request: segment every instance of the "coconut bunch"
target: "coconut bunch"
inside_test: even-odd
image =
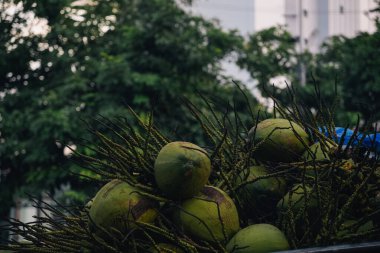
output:
[[[1,248],[17,251],[38,252],[269,252],[307,247],[370,241],[380,238],[380,217],[379,161],[373,147],[363,149],[358,143],[365,135],[358,135],[357,125],[351,140],[343,147],[343,141],[334,137],[333,108],[327,107],[321,100],[316,114],[312,113],[296,99],[292,90],[288,90],[293,102],[285,107],[273,96],[274,106],[273,115],[263,115],[253,110],[247,98],[247,110],[248,120],[236,111],[234,105],[226,103],[223,107],[204,97],[203,102],[209,110],[203,111],[189,101],[185,101],[189,110],[198,121],[206,138],[206,143],[199,144],[166,137],[154,126],[152,114],[144,121],[131,109],[129,117],[112,120],[104,119],[97,121],[109,134],[89,129],[99,140],[95,148],[91,147],[96,155],[92,156],[75,153],[76,162],[98,175],[88,179],[100,185],[97,193],[83,207],[69,208],[58,205],[45,204],[45,217],[39,217],[36,222],[27,224],[13,220],[6,229],[25,238],[25,242],[10,242]]]

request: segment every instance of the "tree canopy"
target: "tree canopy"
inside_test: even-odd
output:
[[[323,45],[321,53],[315,56],[314,60],[310,62],[309,68],[325,97],[331,99],[334,95],[334,86],[336,81],[338,95],[340,99],[340,112],[337,116],[341,124],[352,124],[356,121],[358,114],[364,121],[375,120],[380,117],[380,104],[378,99],[380,94],[380,75],[378,68],[380,61],[378,57],[380,53],[380,36],[379,25],[377,31],[372,34],[365,32],[359,34],[355,37],[349,38],[342,36],[337,36],[332,38]],[[311,87],[306,88],[306,94],[310,93]],[[313,82],[310,77],[309,83]],[[313,102],[309,101],[311,107]]]
[[[332,106],[336,106],[335,121],[339,126],[355,125],[358,116],[362,119],[362,123],[378,119],[380,115],[380,103],[378,99],[380,90],[380,74],[378,70],[380,49],[380,38],[379,21],[375,20],[377,29],[374,33],[362,32],[351,38],[343,36],[335,36],[328,39],[322,46],[320,52],[314,55],[309,52],[296,53],[296,40],[284,29],[280,27],[266,29],[251,35],[240,51],[238,63],[243,68],[247,70],[260,88],[272,91],[269,87],[273,84],[271,78],[281,75],[285,75],[293,89],[300,93],[299,99],[308,107],[317,108],[318,100],[315,96],[315,86],[318,86],[319,96]],[[306,65],[306,86],[300,86],[299,75],[299,67],[301,62]],[[273,87],[278,98],[284,101],[291,99],[283,89],[277,87]],[[377,7],[374,12],[380,12]],[[263,95],[268,96],[264,91]]]
[[[251,35],[244,44],[239,54],[238,64],[241,68],[246,69],[254,80],[256,80],[260,89],[267,88],[272,85],[270,82],[272,78],[279,76],[285,76],[292,81],[297,81],[297,69],[299,56],[295,49],[296,41],[288,31],[284,27],[278,26],[280,27],[273,27],[259,31]]]
[[[67,0],[63,1],[49,0],[39,1],[26,0],[22,1],[3,1],[0,24],[3,32],[0,38],[0,93],[1,137],[0,154],[2,175],[0,186],[2,215],[6,215],[14,192],[22,193],[26,191],[32,193],[53,189],[63,182],[75,183],[68,171],[77,170],[77,166],[69,162],[64,154],[65,145],[76,144],[77,139],[92,139],[82,121],[96,117],[100,115],[109,118],[126,115],[129,104],[140,116],[153,110],[156,124],[172,135],[188,140],[201,140],[192,118],[180,98],[187,97],[193,100],[200,99],[197,92],[206,96],[218,95],[230,100],[237,89],[220,72],[220,62],[241,44],[242,38],[234,31],[226,32],[215,24],[200,17],[190,15],[177,5],[175,0],[79,1]],[[24,34],[30,18],[47,23],[40,33],[28,32]],[[5,11],[14,5],[18,6],[16,13],[7,15]]]
[[[324,44],[320,53],[316,55],[308,53],[298,54],[295,49],[296,41],[283,27],[270,28],[253,34],[245,41],[236,31],[224,31],[214,23],[188,13],[174,0],[106,0],[79,1],[75,0],[5,0],[0,3],[0,88],[0,194],[2,201],[0,213],[5,217],[12,202],[13,193],[21,194],[26,191],[32,193],[53,189],[64,182],[70,182],[74,188],[81,185],[68,172],[81,170],[78,166],[68,161],[64,151],[66,145],[77,144],[80,139],[93,140],[83,121],[99,116],[111,118],[127,115],[130,105],[143,119],[153,110],[155,123],[171,136],[199,143],[203,142],[198,126],[181,99],[185,96],[198,105],[202,95],[209,97],[218,97],[228,100],[235,98],[235,110],[243,115],[249,110],[240,102],[245,99],[221,72],[221,61],[230,55],[237,55],[237,64],[248,71],[256,84],[265,89],[272,85],[271,78],[286,75],[292,87],[300,92],[304,103],[310,107],[315,107],[314,84],[318,84],[322,96],[331,101],[335,96],[335,82],[338,91],[340,107],[335,116],[338,125],[354,124],[357,113],[367,121],[379,117],[380,102],[376,101],[380,93],[380,75],[377,70],[380,40],[379,23],[375,34],[362,33],[350,39],[342,36],[332,38]],[[297,78],[300,59],[306,64],[308,76],[306,86],[300,86]],[[277,95],[284,99],[288,99],[282,89],[274,87]],[[248,91],[248,99],[254,104],[258,104]],[[92,152],[82,145],[82,152]],[[182,1],[185,5],[193,1]],[[200,110],[207,111],[206,105]]]

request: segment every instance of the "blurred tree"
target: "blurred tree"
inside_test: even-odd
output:
[[[81,120],[101,115],[109,118],[127,114],[126,103],[142,114],[153,109],[156,115],[155,121],[169,132],[190,141],[201,141],[201,136],[197,136],[195,120],[189,116],[179,97],[186,96],[194,100],[200,99],[194,92],[198,91],[206,96],[216,95],[230,99],[237,89],[227,83],[227,78],[220,74],[220,61],[240,46],[242,39],[234,32],[223,32],[220,27],[199,17],[191,16],[178,6],[174,0],[154,0],[150,1],[134,0],[83,1],[63,0],[5,0],[0,7],[1,14],[10,5],[20,6],[20,11],[0,21],[0,26],[3,32],[0,38],[0,61],[1,123],[0,169],[9,173],[0,179],[1,215],[6,215],[14,192],[19,193],[26,192],[39,193],[42,189],[51,190],[69,180],[74,188],[78,183],[69,175],[69,171],[79,169],[69,162],[63,152],[66,145],[74,144],[80,138],[92,140]],[[26,36],[22,26],[32,18],[48,24],[44,27],[37,26],[40,34],[27,31]],[[243,111],[247,108],[236,108]]]
[[[272,86],[271,79],[281,76],[289,80],[293,83],[297,80],[297,68],[298,64],[297,59],[298,56],[295,49],[296,41],[284,27],[278,26],[280,27],[272,27],[258,32],[251,35],[240,52],[238,61],[238,65],[242,68],[246,69],[257,83],[258,87],[262,90],[271,86]]]
[[[325,98],[325,101],[332,101],[336,97],[335,103],[339,103],[335,117],[337,124],[343,126],[348,125],[352,126],[356,123],[358,115],[362,119],[364,124],[373,121],[379,121],[380,115],[380,103],[378,99],[380,95],[380,74],[378,70],[380,63],[379,54],[380,56],[380,26],[378,13],[380,12],[380,1],[376,0],[377,8],[370,11],[376,14],[371,16],[375,17],[376,32],[372,33],[363,32],[352,38],[348,38],[343,36],[335,36],[326,41],[322,46],[320,53],[312,57],[308,62],[307,67],[314,76],[308,75],[308,84],[304,87],[299,87],[304,99],[309,107],[314,107],[316,102],[312,95],[314,92],[314,81],[320,88],[321,95]]]
[[[276,27],[263,30],[251,35],[249,39],[240,52],[238,63],[241,67],[247,69],[252,77],[257,83],[261,90],[266,89],[273,92],[271,79],[278,76],[287,80],[300,95],[304,104],[310,108],[316,108],[319,102],[315,95],[315,83],[319,86],[321,98],[331,105],[337,103],[335,118],[336,124],[342,126],[348,124],[352,126],[356,123],[358,114],[366,123],[372,117],[377,120],[380,115],[380,104],[378,99],[380,94],[380,74],[377,68],[380,63],[378,56],[380,52],[380,38],[379,23],[377,19],[377,30],[374,34],[362,33],[352,38],[341,36],[332,37],[322,45],[320,53],[313,55],[308,52],[298,54],[295,49],[296,42],[284,28]],[[307,82],[305,86],[300,86],[298,75],[300,59],[305,63],[307,72]],[[274,87],[274,91],[277,97],[283,101],[291,99],[280,87]],[[373,11],[379,12],[380,7]],[[262,96],[268,96],[264,92]]]
[[[21,5],[10,1],[2,1],[0,4],[0,29],[1,33],[0,38],[0,138],[0,190],[1,198],[0,213],[1,217],[8,215],[8,209],[12,202],[12,197],[14,189],[20,187],[21,181],[6,182],[9,174],[19,175],[22,167],[21,162],[15,158],[25,152],[24,147],[19,141],[18,135],[23,135],[24,131],[17,132],[17,126],[22,126],[25,122],[24,118],[20,117],[21,112],[16,110],[17,107],[24,108],[28,106],[27,103],[14,94],[21,90],[25,90],[29,79],[36,79],[30,72],[30,62],[34,60],[34,57],[40,36],[33,34],[27,37],[21,36],[28,25],[28,15],[22,11]]]
[[[341,109],[337,115],[337,119],[340,124],[354,124],[358,115],[366,122],[380,117],[380,104],[379,100],[380,94],[380,74],[378,70],[380,63],[379,54],[380,56],[380,32],[378,28],[375,33],[371,34],[367,33],[360,33],[356,37],[350,38],[342,36],[333,37],[323,45],[321,53],[315,56],[314,60],[310,62],[309,67],[310,71],[314,74],[316,81],[320,87],[322,94],[327,100],[331,100],[335,96],[334,91],[334,82],[337,81],[337,85],[340,104]],[[305,96],[309,95],[314,89],[311,84],[313,80],[309,79],[309,83],[304,90]],[[315,100],[309,98],[308,103],[312,107]]]

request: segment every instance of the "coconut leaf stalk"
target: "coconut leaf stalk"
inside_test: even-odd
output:
[[[380,225],[378,221],[380,216],[379,161],[374,142],[369,148],[360,146],[367,134],[358,135],[363,129],[358,122],[348,143],[343,146],[343,138],[337,140],[335,135],[334,114],[337,105],[336,101],[329,105],[322,99],[317,84],[314,91],[318,107],[313,111],[305,107],[291,85],[286,91],[292,103],[285,105],[273,94],[269,94],[274,103],[273,114],[269,117],[279,117],[289,121],[291,131],[304,147],[304,152],[313,153],[308,143],[302,140],[295,129],[293,123],[300,125],[306,132],[311,143],[319,142],[329,154],[329,160],[318,160],[315,155],[306,160],[302,158],[289,162],[264,161],[254,153],[263,144],[252,142],[248,136],[249,128],[255,136],[257,124],[265,118],[264,114],[253,110],[246,95],[246,103],[248,119],[235,110],[236,104],[200,96],[206,107],[202,107],[185,98],[183,102],[202,128],[205,140],[200,146],[208,153],[212,168],[207,184],[218,187],[233,199],[239,214],[240,226],[244,228],[254,224],[265,223],[274,225],[284,233],[292,249],[316,246],[331,245],[346,242],[353,243],[380,239]],[[181,200],[171,200],[161,192],[154,178],[154,162],[161,149],[170,142],[179,140],[163,134],[155,125],[152,112],[146,119],[142,119],[129,107],[129,115],[113,119],[100,117],[87,124],[88,130],[98,139],[96,143],[82,143],[90,147],[95,155],[87,155],[74,151],[73,161],[93,172],[95,176],[83,177],[99,186],[115,179],[123,181],[136,188],[144,197],[160,203],[156,220],[152,223],[134,222],[134,226],[125,233],[112,228],[103,232],[109,236],[99,236],[90,228],[93,224],[87,207],[66,207],[56,202],[54,204],[35,202],[45,217],[36,217],[36,222],[24,223],[17,220],[10,220],[8,225],[2,228],[15,236],[22,237],[23,241],[13,240],[2,243],[0,248],[21,252],[126,252],[145,252],[151,249],[159,250],[161,242],[178,247],[185,252],[227,252],[226,248],[227,242],[207,241],[194,237],[181,230],[173,221],[171,214],[174,208],[180,208]],[[289,198],[280,201],[287,201],[287,208],[276,211],[274,215],[266,215],[256,211],[254,216],[243,206],[239,190],[245,186],[269,178],[281,178],[285,180]],[[249,168],[256,165],[265,166],[268,173],[247,181]],[[297,203],[293,189],[294,185],[301,185],[302,200]],[[92,126],[96,124],[107,130],[108,134]],[[352,224],[346,227],[347,220],[354,220]],[[363,225],[370,223],[371,227],[363,229]],[[242,88],[236,83],[239,90],[245,95]],[[204,111],[198,108],[209,108]],[[259,202],[256,208],[260,208]]]

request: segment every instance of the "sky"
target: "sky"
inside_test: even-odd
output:
[[[285,0],[196,0],[190,10],[195,14],[201,15],[206,18],[210,19],[215,18],[219,19],[221,27],[225,29],[238,29],[242,35],[246,36],[250,33],[277,25],[284,25],[285,21],[284,16],[284,6]],[[235,64],[227,60],[221,63],[225,74],[232,76],[234,80],[239,80],[246,85],[249,89],[262,104],[270,105],[270,103],[267,99],[263,98],[247,71],[239,69]],[[284,82],[284,78],[278,78],[272,81],[278,85],[282,85]]]
[[[238,29],[243,35],[267,28],[279,24],[284,24],[284,0],[196,0],[192,8],[191,9],[194,13],[199,14],[207,18],[213,18],[217,17],[220,21],[221,26],[227,29]]]
[[[255,15],[256,13],[255,22],[255,29],[256,31],[271,27],[271,26],[278,25],[285,25],[284,10],[285,1],[283,0],[255,0]],[[242,0],[238,0],[236,1],[240,1]]]

